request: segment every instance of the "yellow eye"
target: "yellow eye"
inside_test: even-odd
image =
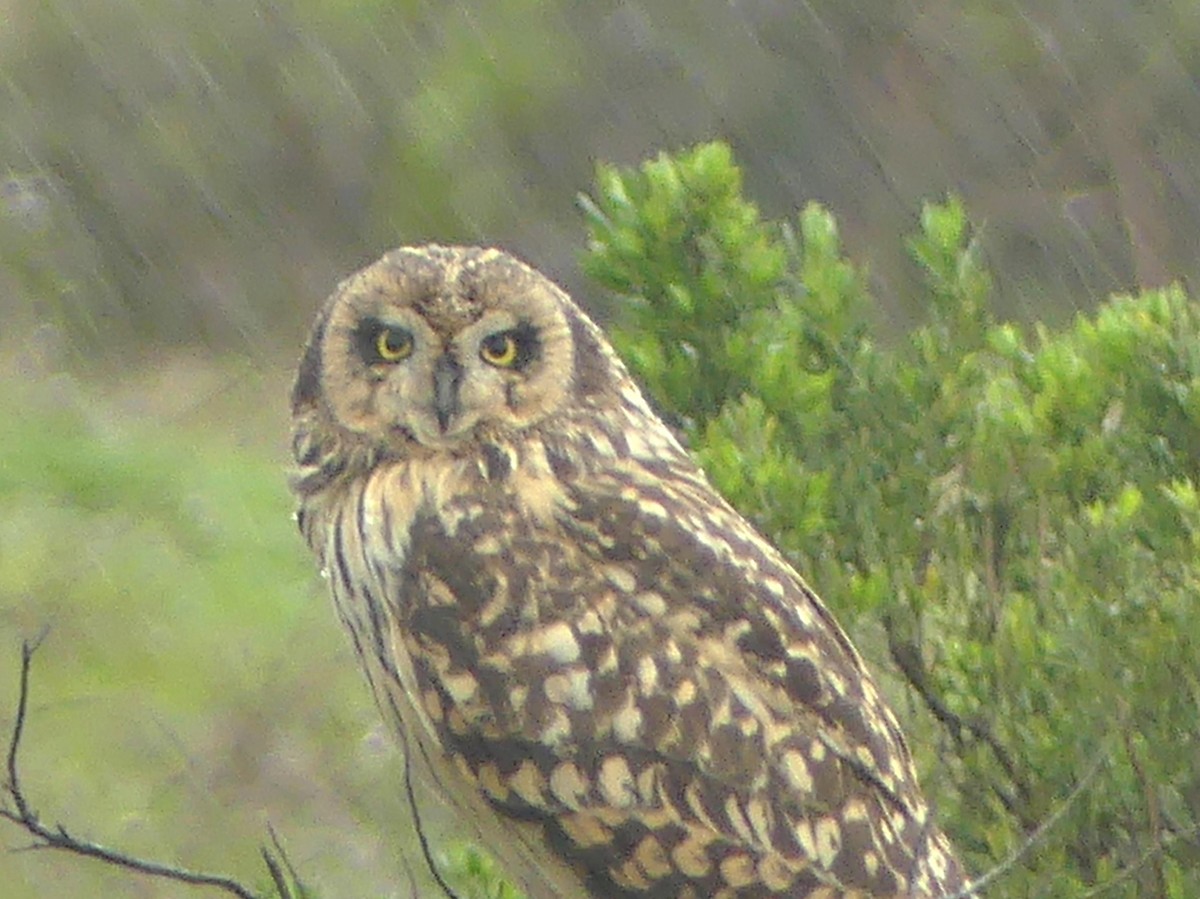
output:
[[[392,363],[402,361],[410,356],[414,347],[413,335],[405,329],[384,327],[379,330],[375,343],[375,350],[382,361]]]
[[[510,330],[489,335],[482,341],[480,349],[481,358],[486,362],[497,367],[511,367],[516,364],[520,354],[517,338]]]

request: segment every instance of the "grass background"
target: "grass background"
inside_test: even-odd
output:
[[[21,759],[24,789],[45,823],[61,823],[76,835],[159,860],[231,874],[246,883],[264,882],[258,852],[268,820],[279,830],[293,860],[321,896],[402,896],[404,846],[382,842],[378,833],[404,834],[398,756],[377,726],[376,713],[321,584],[291,521],[286,475],[288,360],[253,365],[184,354],[156,359],[116,379],[100,374],[88,379],[48,373],[27,349],[6,357],[0,415],[8,424],[0,466],[0,726],[9,729],[16,700],[20,641],[50,628],[34,663],[30,712]],[[99,864],[44,850],[0,853],[0,890],[8,897],[205,895],[203,891],[115,872]],[[8,850],[28,845],[18,828],[4,824],[0,840]]]

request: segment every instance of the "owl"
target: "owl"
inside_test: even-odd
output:
[[[667,426],[654,413],[597,326],[551,280],[497,249],[428,246],[399,248],[342,282],[318,315],[299,368],[292,396],[299,528],[330,583],[333,600],[383,715],[420,780],[504,866],[532,899],[571,897],[824,897],[932,897],[953,895],[968,886],[962,869],[922,798],[904,736],[854,647],[818,597],[775,548],[718,495]]]

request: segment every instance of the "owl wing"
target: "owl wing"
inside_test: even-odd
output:
[[[419,520],[412,531],[404,594],[430,598],[412,609],[403,629],[445,746],[501,813],[543,823],[549,847],[586,873],[596,894],[730,896],[750,888],[757,895],[944,895],[964,883],[943,837],[931,827],[901,732],[850,643],[819,600],[769,544],[715,494],[691,464],[674,462],[570,480],[552,524],[487,505],[457,521],[450,541],[445,517]],[[489,539],[504,532],[503,546]]]

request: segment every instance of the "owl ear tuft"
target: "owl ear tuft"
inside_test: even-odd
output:
[[[321,349],[329,313],[328,308],[323,310],[315,324],[304,351],[293,387],[291,397],[291,407],[294,416],[317,406],[321,390],[321,376],[322,372]]]
[[[574,363],[573,378],[575,389],[579,396],[590,398],[612,388],[613,376],[609,362],[606,357],[596,333],[590,328],[581,311],[567,316],[574,346]]]

